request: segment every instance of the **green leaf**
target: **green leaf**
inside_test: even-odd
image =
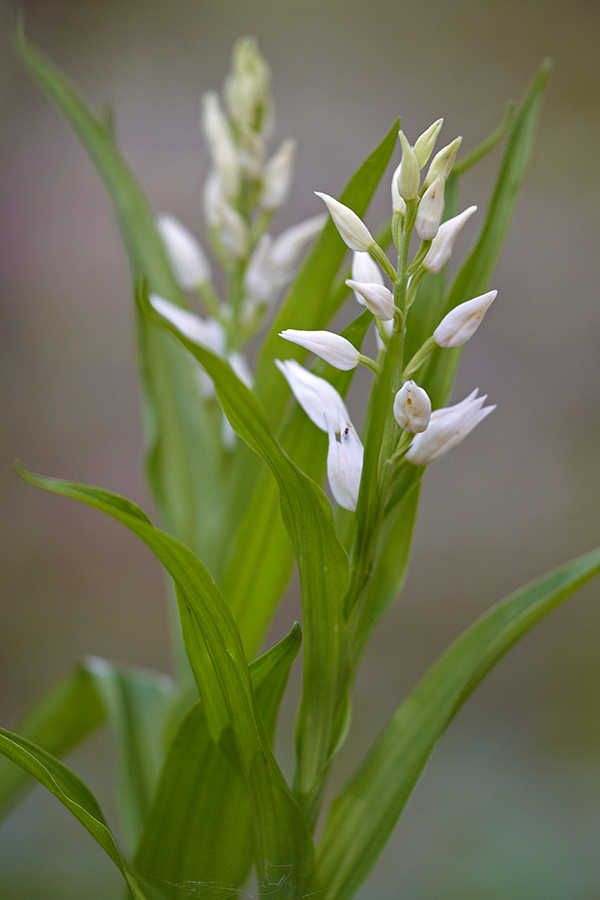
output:
[[[82,781],[71,771],[51,755],[22,737],[0,728],[0,753],[22,768],[55,795],[84,826],[105,851],[122,873],[129,889],[130,895],[135,900],[148,900],[148,896],[142,889],[133,869],[122,855],[93,795]]]
[[[343,621],[342,600],[349,578],[348,558],[335,533],[331,506],[321,489],[294,464],[274,436],[265,413],[255,396],[237,377],[226,361],[187,339],[163,317],[163,325],[173,332],[204,367],[214,382],[220,402],[231,425],[250,448],[267,462],[278,483],[282,516],[293,543],[299,570],[302,593],[304,645],[303,692],[298,731],[299,772],[298,794],[302,802],[313,795],[329,756],[333,738],[339,664],[342,651]],[[148,314],[160,317],[147,304]],[[138,299],[143,307],[146,302],[141,292]]]
[[[196,367],[172,337],[147,320],[138,324],[139,363],[142,375],[148,451],[147,474],[165,528],[200,554],[218,572],[225,524],[224,493],[221,488],[218,431],[211,426],[210,415],[199,388]],[[31,45],[20,26],[15,35],[16,52],[31,77],[60,110],[81,140],[112,198],[134,278],[144,276],[151,291],[185,307],[185,300],[175,279],[149,203],[114,143],[110,127],[92,114],[66,78]]]
[[[345,295],[333,289],[333,283],[347,250],[333,223],[329,220],[297,275],[274,320],[261,350],[256,373],[256,391],[275,426],[280,422],[286,405],[286,396],[281,392],[278,376],[273,361],[282,354],[282,343],[277,334],[287,328],[324,329],[335,314]],[[338,200],[350,208],[359,216],[363,216],[389,162],[395,146],[399,124],[397,120],[381,143],[354,174]],[[285,355],[301,360],[308,354],[299,347],[288,347]]]
[[[105,711],[96,691],[93,680],[84,666],[79,666],[51,689],[15,727],[21,736],[42,747],[54,756],[63,755],[80,743],[105,721]],[[3,756],[0,760],[0,813],[3,818],[32,784],[25,770],[16,766]]]
[[[164,728],[174,697],[174,684],[168,677],[151,671],[121,668],[101,658],[91,656],[84,664],[102,701],[109,725],[113,733],[119,754],[120,782],[119,796],[122,826],[128,847],[134,848],[137,843],[149,811],[164,759]]]
[[[230,724],[233,733],[235,757],[248,792],[254,817],[254,840],[259,879],[262,884],[270,884],[270,866],[284,866],[288,876],[273,896],[294,899],[302,897],[310,871],[312,843],[306,822],[292,797],[274,758],[259,714],[241,641],[230,610],[207,570],[193,553],[169,535],[156,529],[138,516],[125,512],[119,497],[111,502],[111,495],[103,491],[96,496],[92,487],[38,476],[22,471],[23,478],[45,490],[85,502],[118,520],[141,538],[162,562],[175,583],[186,650],[199,688],[212,739],[217,744]],[[225,362],[217,360],[230,370]]]
[[[253,656],[262,639],[289,580],[292,568],[293,548],[286,528],[281,518],[278,486],[269,471],[262,472],[252,499],[237,530],[230,561],[225,570],[221,586],[236,619],[248,656]],[[282,446],[300,469],[319,485],[323,480],[326,463],[327,440],[293,398],[282,375],[280,389],[292,399],[293,405],[282,431],[280,439]],[[315,373],[325,378],[345,397],[355,371],[340,371],[320,361],[312,368]],[[367,330],[374,318],[368,311],[364,311],[340,333],[360,349]]]
[[[475,247],[460,269],[449,292],[442,316],[460,303],[486,292],[489,288],[492,275],[501,252],[531,156],[543,94],[550,69],[550,63],[544,60],[517,114],[510,132],[497,181],[488,208],[484,223]],[[428,364],[422,379],[435,407],[443,405],[450,393],[461,353],[460,347],[451,351],[436,348]]]
[[[466,700],[487,673],[522,636],[544,616],[600,572],[600,549],[545,575],[510,595],[485,614],[464,632],[428,672],[390,721],[357,771],[333,802],[318,850],[318,884],[322,884],[324,900],[348,900],[353,897],[371,870],[391,833],[415,784],[440,736]]]
[[[158,884],[169,899],[185,896],[190,887],[210,889],[211,900],[229,900],[246,881],[252,861],[252,813],[246,789],[228,754],[210,738],[202,703],[197,703],[189,712],[171,746],[155,799],[134,863],[146,877]],[[301,632],[297,623],[288,636],[249,666],[257,703],[268,737],[272,739],[278,709],[292,664],[300,648]]]

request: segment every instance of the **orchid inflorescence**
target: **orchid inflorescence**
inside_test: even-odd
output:
[[[251,38],[238,42],[234,51],[232,71],[225,84],[225,111],[216,92],[206,93],[202,100],[202,124],[213,162],[205,187],[205,211],[212,250],[229,278],[229,301],[221,301],[212,283],[211,265],[197,239],[175,218],[166,214],[159,216],[158,225],[179,284],[186,291],[196,291],[209,315],[205,319],[153,294],[150,299],[154,308],[190,339],[225,358],[245,384],[252,386],[252,374],[243,352],[245,344],[259,331],[280,293],[293,278],[302,251],[321,229],[325,219],[319,215],[288,229],[274,239],[268,232],[274,213],[284,203],[290,188],[295,142],[287,138],[273,157],[267,159],[267,144],[273,129],[274,111],[268,67]],[[459,232],[476,209],[474,205],[443,223],[445,185],[454,165],[461,138],[457,138],[434,155],[421,186],[421,171],[429,160],[444,120],[438,119],[411,146],[401,130],[402,159],[392,178],[392,236],[399,257],[396,268],[359,216],[332,196],[319,192],[342,239],[353,252],[351,276],[344,283],[374,318],[378,351],[377,360],[364,355],[346,338],[330,331],[285,329],[280,336],[312,352],[339,370],[350,370],[364,364],[379,378],[385,356],[393,345],[398,356],[394,378],[393,417],[405,435],[416,435],[410,443],[398,433],[385,450],[396,469],[405,461],[422,466],[442,456],[494,408],[472,395],[454,407],[432,411],[428,394],[412,378],[428,359],[434,347],[454,348],[468,341],[497,294],[494,290],[459,304],[447,314],[413,358],[403,368],[403,348],[407,314],[416,299],[420,281],[426,273],[438,273],[448,260]],[[363,446],[341,398],[330,383],[290,360],[279,365],[298,402],[329,436],[327,471],[331,491],[338,504],[351,511],[356,509],[363,465]],[[211,379],[201,370],[200,385],[206,399],[215,396]],[[224,418],[222,432],[225,447],[233,445],[235,434]],[[422,242],[412,262],[408,261],[413,230]]]
[[[280,336],[312,352],[337,369],[348,370],[364,364],[379,377],[386,354],[394,344],[397,358],[393,380],[394,399],[391,412],[404,434],[415,435],[411,442],[396,434],[393,444],[388,441],[389,461],[424,466],[444,455],[496,407],[483,405],[486,397],[477,397],[477,390],[458,405],[432,411],[428,393],[411,378],[425,363],[435,346],[452,349],[465,343],[477,329],[497,292],[491,291],[455,306],[444,318],[407,365],[403,367],[403,350],[407,313],[415,301],[420,280],[428,272],[437,274],[448,260],[459,232],[477,207],[473,206],[442,224],[445,183],[452,170],[461,138],[457,138],[434,157],[421,187],[421,171],[429,159],[442,123],[441,118],[423,133],[412,148],[401,130],[402,159],[392,178],[392,235],[399,256],[396,269],[361,219],[353,211],[325,193],[316,193],[326,204],[339,234],[353,252],[352,277],[344,282],[374,317],[379,352],[376,361],[364,356],[347,338],[329,331],[284,330]],[[289,361],[279,365],[297,399],[315,422],[329,433],[328,475],[332,495],[347,510],[356,510],[363,462],[363,445],[347,415],[339,416],[341,396],[332,401],[332,385]],[[407,262],[413,229],[422,242],[411,264]],[[322,406],[320,418],[313,415],[316,402]],[[385,285],[384,276],[390,278],[390,287]]]

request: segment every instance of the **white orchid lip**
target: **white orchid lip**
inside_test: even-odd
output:
[[[328,425],[333,428],[335,432],[339,433],[349,419],[349,415],[343,400],[337,390],[326,380],[308,371],[295,360],[289,359],[284,361],[274,360],[277,366],[286,379],[296,399],[314,424],[323,431],[328,431]]]
[[[362,297],[367,308],[379,319],[388,321],[394,317],[396,309],[392,292],[383,285],[377,282],[365,283],[350,279],[346,279],[345,284],[352,289]]]
[[[424,466],[439,459],[460,442],[491,412],[495,409],[495,405],[483,407],[487,394],[477,398],[477,389],[466,398],[454,406],[440,409],[433,412],[427,429],[414,437],[405,457],[408,462],[418,466]]]
[[[355,368],[360,361],[361,354],[348,340],[337,334],[326,331],[308,331],[292,329],[288,329],[280,333],[280,336],[305,348],[340,370],[349,370]]]
[[[440,347],[447,348],[457,347],[467,342],[478,328],[487,310],[497,295],[497,291],[493,290],[482,295],[460,304],[449,312],[442,320],[435,330],[433,336],[434,340]]]
[[[339,441],[333,426],[328,427],[329,445],[327,459],[327,472],[329,485],[334,498],[339,505],[350,511],[355,511],[357,505],[363,464],[364,448],[351,422],[348,420],[343,426],[339,433]]]
[[[322,192],[315,192],[316,196],[322,199],[328,208],[332,219],[340,235],[349,248],[355,251],[365,252],[375,244],[375,240],[360,218],[350,209],[334,198]]]
[[[190,231],[174,216],[167,214],[160,214],[157,219],[157,225],[164,242],[178,282],[184,290],[191,290],[201,284],[209,282],[211,278],[211,271],[209,263],[203,250],[199,243]]]
[[[397,393],[394,400],[393,413],[397,422],[402,429],[410,433],[423,433],[429,425],[431,414],[431,401],[425,390],[418,385],[412,379],[404,383],[402,387]]]

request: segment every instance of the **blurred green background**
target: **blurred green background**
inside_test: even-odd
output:
[[[464,445],[428,471],[407,592],[379,628],[357,687],[353,731],[335,772],[338,780],[348,773],[411,685],[452,638],[482,610],[528,579],[600,544],[599,190],[600,6],[596,0],[474,0],[410,2],[339,0],[21,0],[30,38],[70,75],[96,110],[108,99],[114,104],[121,147],[157,210],[169,210],[202,236],[200,196],[208,158],[197,128],[199,94],[221,86],[236,36],[254,33],[274,72],[278,139],[292,133],[299,141],[297,175],[290,204],[277,218],[281,228],[321,211],[314,189],[335,195],[399,113],[412,140],[438,116],[445,116],[444,144],[461,132],[467,152],[494,128],[509,97],[519,98],[544,55],[555,59],[535,155],[493,287],[501,292],[479,333],[466,349],[454,396],[459,399],[478,385],[499,408]],[[105,192],[75,137],[19,69],[9,49],[14,7],[5,1],[1,14],[0,151],[1,282],[0,337],[1,504],[0,723],[7,725],[52,682],[88,652],[165,669],[169,667],[163,574],[149,552],[118,525],[74,503],[36,492],[13,475],[15,457],[34,471],[102,485],[149,506],[140,472],[142,445],[128,271]],[[598,900],[600,886],[600,585],[592,584],[516,647],[467,704],[440,744],[381,863],[359,897],[365,900]],[[0,897],[4,900],[98,900],[120,896],[119,876],[79,824],[43,790],[36,790],[0,830]],[[96,792],[112,822],[112,771],[108,738],[100,735],[70,761]],[[464,179],[463,204],[479,203],[478,224],[499,158],[498,151]],[[387,186],[367,219],[375,228],[387,212]],[[275,627],[288,628],[296,610],[287,606]],[[456,245],[462,259],[474,228]],[[288,760],[292,743],[283,735],[280,753]],[[205,896],[192,884],[186,897]],[[285,711],[288,728],[294,688]]]

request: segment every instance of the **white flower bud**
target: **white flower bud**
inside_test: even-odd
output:
[[[419,163],[416,156],[403,132],[399,130],[399,136],[402,147],[402,158],[399,171],[398,180],[398,190],[400,195],[405,201],[414,200],[418,196],[420,179],[420,172]]]
[[[460,231],[468,219],[476,210],[477,206],[471,206],[460,214],[448,220],[441,225],[423,261],[423,265],[426,270],[433,273],[438,273],[449,259],[451,255],[454,243]]]
[[[280,333],[280,336],[305,348],[323,359],[331,365],[342,370],[349,370],[355,368],[360,360],[360,353],[348,340],[337,334],[326,331],[308,331],[288,329]]]
[[[225,334],[222,327],[217,321],[212,319],[204,320],[198,316],[156,295],[151,295],[149,299],[151,304],[155,310],[177,328],[183,336],[218,355],[223,356],[225,348]]]
[[[270,72],[268,65],[258,49],[256,42],[253,38],[246,37],[240,39],[234,47],[231,73],[226,80],[224,91],[230,114],[240,128],[246,127],[258,132],[262,132],[269,128],[271,115]]]
[[[220,222],[219,213],[219,207],[225,198],[225,194],[220,176],[216,169],[212,169],[209,173],[205,182],[203,190],[203,201],[204,213],[207,225],[211,228],[217,228]]]
[[[249,240],[248,228],[242,216],[226,201],[222,200],[217,205],[215,211],[216,222],[215,226],[219,232],[219,236],[224,246],[231,255],[236,258],[244,258],[248,252]]]
[[[439,176],[446,180],[453,168],[458,150],[462,141],[462,136],[459,136],[452,142],[440,150],[433,159],[428,171],[424,184],[426,188]]]
[[[393,319],[396,309],[392,293],[388,288],[381,284],[376,282],[368,283],[359,282],[352,279],[347,279],[345,284],[363,297],[365,306],[378,318],[382,320],[388,320]]]
[[[497,295],[497,291],[494,290],[458,305],[446,315],[435,330],[433,336],[435,341],[440,347],[449,348],[457,347],[467,342],[478,328],[487,310]]]
[[[354,251],[352,263],[352,279],[356,282],[384,284],[383,278],[379,268],[369,253]],[[358,304],[365,305],[364,297],[355,290],[355,294]]]
[[[404,216],[406,213],[406,204],[399,191],[399,179],[401,164],[396,169],[392,177],[391,187],[392,203],[392,210],[394,214],[398,214]]]
[[[320,214],[288,228],[274,239],[271,252],[274,265],[287,273],[284,282],[288,283],[294,272],[300,256],[308,243],[318,235],[324,226],[326,218],[325,214]]]
[[[420,201],[416,217],[415,228],[419,237],[423,240],[432,240],[438,232],[442,218],[445,204],[444,195],[445,182],[439,175],[432,183],[426,191]]]
[[[188,291],[203,283],[210,282],[211,276],[210,266],[203,250],[199,243],[189,230],[173,216],[166,214],[161,214],[156,221],[173,267],[176,278],[181,287]]]
[[[351,250],[366,252],[376,242],[360,218],[350,209],[329,195],[319,192],[315,192],[316,196],[320,197],[328,207],[331,217],[343,240]]]
[[[414,153],[418,160],[420,169],[423,169],[429,158],[444,120],[440,118],[429,127],[417,140],[413,148]]]
[[[397,393],[394,400],[393,411],[394,417],[401,428],[410,433],[420,433],[425,431],[428,427],[431,415],[431,401],[425,390],[416,384],[412,379],[404,383],[402,387]]]
[[[221,108],[218,97],[215,92],[209,92],[203,95],[201,103],[201,122],[209,147],[214,164],[220,175],[227,196],[234,197],[238,194],[240,183],[240,169],[238,155],[228,122]]]
[[[277,366],[286,379],[297,401],[317,427],[326,432],[329,426],[338,434],[349,420],[348,412],[342,398],[334,387],[326,380],[308,371],[296,361],[291,359],[286,361],[274,360]]]
[[[263,187],[260,202],[263,208],[271,210],[278,209],[285,201],[289,193],[293,172],[293,165],[296,147],[296,141],[291,138],[284,140],[278,152],[270,159],[265,167],[263,175]]]
[[[429,425],[425,431],[415,436],[406,454],[406,460],[417,466],[424,466],[440,458],[460,442],[493,410],[495,406],[482,407],[487,395],[477,397],[477,389],[464,400],[454,406],[437,410],[432,413]]]
[[[340,433],[339,441],[333,427],[328,427],[329,445],[327,460],[327,472],[330,489],[337,503],[344,508],[350,511],[355,511],[357,505],[363,464],[364,450],[361,442],[351,422],[347,421]]]

